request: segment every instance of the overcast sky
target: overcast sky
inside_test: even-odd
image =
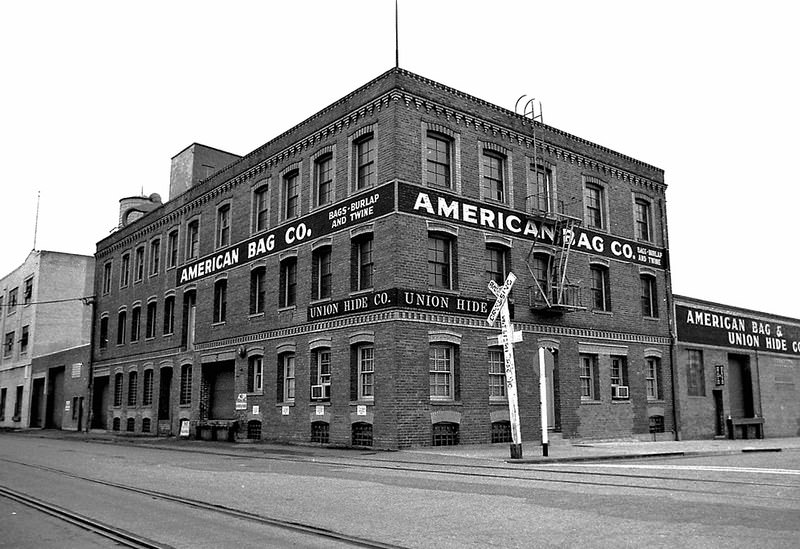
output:
[[[542,101],[545,123],[665,170],[674,293],[800,318],[800,290],[796,284],[800,238],[797,223],[800,189],[797,172],[800,85],[797,78],[798,22],[792,2],[684,1],[456,1],[400,0],[400,66],[511,110],[522,93]],[[0,8],[0,185],[2,190],[0,278],[21,264],[33,247],[37,191],[42,192],[36,248],[93,255],[96,243],[117,225],[119,198],[156,192],[168,198],[170,158],[194,141],[242,156],[394,66],[394,0],[363,0],[259,2],[234,1],[22,1],[3,2]]]

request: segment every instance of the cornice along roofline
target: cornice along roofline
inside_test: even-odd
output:
[[[150,212],[129,226],[143,225],[111,246],[100,249],[103,241],[114,237],[117,231],[97,243],[96,257],[103,257],[118,249],[127,247],[158,228],[174,223],[187,213],[247,180],[267,171],[271,167],[358,123],[360,119],[388,107],[392,102],[403,101],[406,107],[424,108],[448,119],[452,118],[459,124],[470,125],[508,141],[514,141],[529,148],[534,144],[532,137],[404,90],[396,75],[417,81],[434,88],[486,107],[529,127],[533,121],[511,111],[403,69],[393,68],[374,79],[249,153],[213,174],[179,196]],[[358,106],[316,131],[283,148],[224,180],[223,176],[237,165],[254,160],[272,146],[301,128],[392,76],[396,79],[385,92]],[[666,188],[666,183],[651,180],[562,147],[537,140],[537,148],[559,159],[587,167],[663,194]],[[654,171],[663,174],[663,170],[549,126],[535,122],[536,126]],[[198,195],[152,223],[144,225],[146,219],[192,191]]]

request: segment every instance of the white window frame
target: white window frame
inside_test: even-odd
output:
[[[489,376],[489,392],[490,400],[497,401],[507,401],[506,385],[505,362],[504,354],[502,348],[498,347],[489,347],[488,352]],[[498,392],[501,394],[494,394]]]
[[[374,401],[375,391],[374,344],[370,343],[362,343],[357,346],[356,351],[356,358],[358,366],[358,401]],[[366,394],[365,387],[370,387],[370,393]]]
[[[446,343],[432,343],[429,348],[429,385],[430,399],[433,401],[454,401],[454,373],[455,356],[456,350],[454,345]],[[445,394],[439,394],[438,387],[445,388]]]

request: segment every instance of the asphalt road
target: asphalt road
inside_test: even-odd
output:
[[[352,545],[259,522],[166,500],[160,495],[172,495],[243,511],[254,517],[305,524],[331,532],[402,547],[560,547],[580,545],[591,547],[797,547],[800,539],[800,451],[652,460],[524,465],[480,462],[462,465],[410,462],[368,452],[316,452],[314,448],[220,453],[41,438],[0,433],[0,486],[20,491],[174,547],[331,547]],[[57,529],[57,520],[40,518],[0,496],[0,532],[14,531],[18,547],[78,547],[83,545],[51,544],[39,534],[38,523]],[[123,486],[157,493],[134,493]]]

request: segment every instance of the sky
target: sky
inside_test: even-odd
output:
[[[772,0],[757,3],[737,1],[494,1],[399,0],[399,66],[511,110],[521,95],[541,101],[544,123],[665,170],[673,291],[678,294],[800,319],[800,285],[795,284],[800,242],[795,223],[800,196],[797,168],[800,88],[796,58],[800,45],[792,3]],[[1,3],[0,21],[0,278],[19,266],[33,248],[89,255],[117,224],[120,197],[156,193],[168,198],[170,159],[194,141],[243,156],[395,65],[394,0],[284,1],[25,1]]]

